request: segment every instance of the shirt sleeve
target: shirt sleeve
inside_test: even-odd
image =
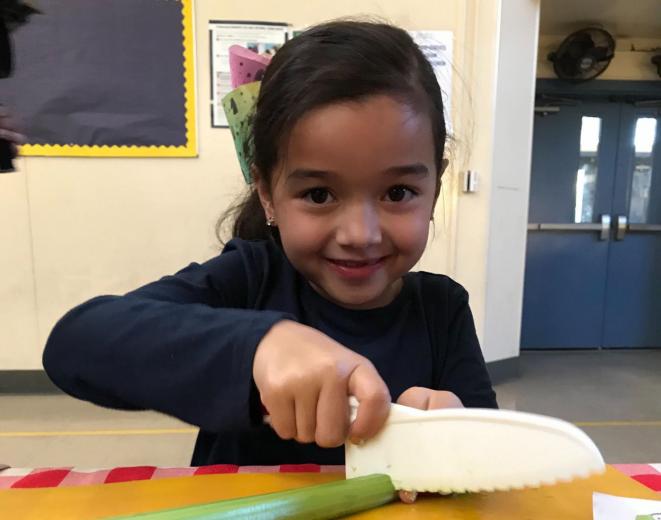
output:
[[[281,312],[239,308],[250,304],[251,293],[258,289],[260,281],[248,276],[244,254],[228,246],[224,253],[201,265],[193,264],[173,276],[169,276],[122,296],[99,296],[71,310],[56,325],[50,335],[43,356],[44,367],[55,384],[67,393],[103,406],[126,409],[153,409],[174,416],[211,432],[234,431],[249,428],[254,420],[255,397],[252,369],[254,354],[261,339],[276,322],[293,317]]]
[[[448,336],[448,346],[442,366],[440,382],[440,389],[452,391],[459,397],[465,407],[484,408],[498,408],[495,393],[493,389],[476,333],[473,317],[468,302],[468,294],[461,286],[455,284],[450,289],[449,301],[456,304],[451,306],[455,311],[449,315]]]

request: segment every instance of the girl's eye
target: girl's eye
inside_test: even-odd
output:
[[[325,204],[331,201],[331,195],[329,191],[325,188],[312,188],[305,193],[304,196],[305,199],[315,204]]]
[[[387,193],[387,197],[388,201],[393,202],[401,202],[409,199],[416,195],[414,191],[409,188],[405,186],[396,186],[389,189]]]

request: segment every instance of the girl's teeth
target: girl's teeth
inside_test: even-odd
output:
[[[374,264],[378,262],[378,260],[373,260],[371,261],[365,261],[361,262],[353,261],[337,261],[338,264],[348,267],[361,267]]]

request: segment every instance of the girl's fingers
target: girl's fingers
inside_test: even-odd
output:
[[[0,128],[0,138],[4,139],[16,145],[20,145],[26,143],[26,136],[17,132],[15,132],[6,128]]]
[[[16,145],[20,145],[26,143],[26,137],[17,131],[17,127],[11,117],[7,108],[0,104],[0,138],[7,140]]]
[[[446,391],[434,391],[430,397],[428,405],[428,409],[453,408],[463,408],[463,404],[459,398],[452,392]]]
[[[383,425],[389,414],[391,398],[387,386],[371,363],[359,363],[349,377],[348,388],[349,393],[357,398],[359,405],[356,418],[350,428],[349,435],[351,442],[358,444],[376,435]]]
[[[411,387],[402,393],[397,400],[397,404],[419,409],[425,410],[429,409],[429,403],[432,391],[432,390],[422,387]]]
[[[428,410],[444,408],[463,408],[461,401],[454,393],[448,391],[434,390],[422,387],[411,387],[401,394],[397,401],[398,404],[424,410]]]
[[[317,406],[317,420],[315,442],[322,447],[336,447],[342,445],[346,440],[349,424],[349,413],[348,398],[346,389],[342,381],[331,381],[324,385],[321,390]]]
[[[301,392],[295,400],[296,440],[301,443],[310,443],[315,441],[317,410],[317,406],[318,394],[310,389],[310,392]]]
[[[404,503],[410,504],[416,501],[417,497],[417,492],[415,491],[407,491],[401,490],[398,492],[400,500]]]
[[[297,434],[296,421],[295,404],[293,399],[284,399],[272,400],[265,404],[270,414],[270,425],[280,438],[287,440],[296,438]]]

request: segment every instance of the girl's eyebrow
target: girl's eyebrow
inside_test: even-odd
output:
[[[401,165],[395,166],[388,168],[385,172],[390,174],[399,175],[397,176],[414,174],[416,175],[423,176],[429,174],[429,169],[424,164],[420,163],[413,163],[415,164]]]
[[[337,175],[334,173],[329,171],[309,169],[302,168],[298,168],[289,174],[287,178],[287,182],[299,180],[310,179],[324,179]]]
[[[289,174],[287,178],[287,182],[292,181],[308,179],[319,179],[323,180],[337,175],[335,172],[322,170],[299,168]],[[385,173],[397,176],[412,175],[425,176],[429,174],[429,169],[422,163],[393,166],[388,168],[383,172]]]

